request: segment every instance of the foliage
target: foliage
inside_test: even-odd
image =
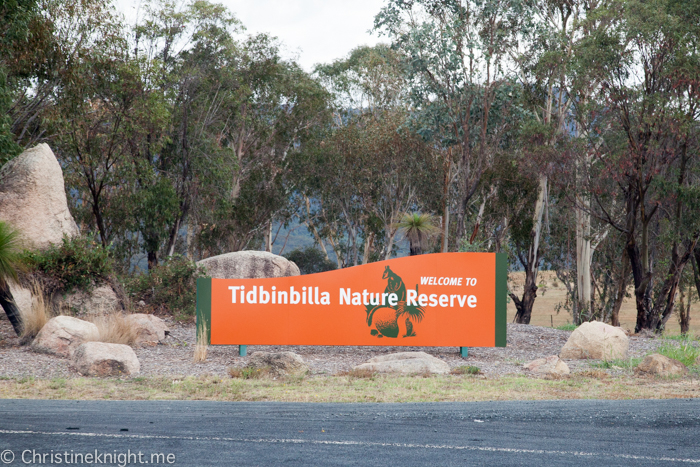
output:
[[[425,213],[406,213],[398,223],[398,229],[405,237],[409,239],[410,245],[410,255],[419,255],[440,232],[435,219],[432,215]]]
[[[337,269],[337,265],[325,257],[321,251],[314,247],[308,247],[302,250],[296,249],[283,256],[292,261],[299,267],[301,274],[310,274],[324,272]]]
[[[70,238],[65,235],[60,244],[54,245],[43,251],[28,251],[24,253],[25,259],[31,269],[41,272],[57,284],[57,288],[65,292],[69,292],[74,289],[88,290],[98,283],[107,281],[113,272],[113,262],[108,250],[99,243],[91,236],[77,236]]]
[[[192,261],[179,255],[175,255],[156,267],[152,268],[148,273],[142,273],[126,279],[125,288],[133,302],[144,301],[148,309],[152,312],[172,314],[177,320],[187,320],[195,315],[196,295],[196,278],[205,277],[205,272]]]
[[[568,323],[564,325],[557,326],[556,329],[566,331],[573,331],[579,326],[573,323]]]
[[[0,221],[0,282],[3,283],[8,280],[16,280],[18,276],[18,272],[22,266],[21,239],[18,231],[12,228],[10,224],[4,221]]]

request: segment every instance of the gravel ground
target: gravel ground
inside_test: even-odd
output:
[[[558,354],[571,332],[539,326],[508,324],[506,348],[470,348],[468,359],[460,358],[458,347],[371,347],[359,346],[343,347],[321,346],[248,346],[248,356],[257,351],[278,351],[287,350],[300,354],[310,367],[312,375],[331,375],[346,371],[376,355],[405,351],[423,351],[442,359],[453,368],[466,365],[478,367],[486,377],[495,377],[507,374],[525,374],[521,365],[535,359]],[[238,346],[213,346],[209,348],[206,363],[193,363],[193,356],[195,337],[195,328],[193,324],[182,324],[167,321],[172,333],[163,344],[134,349],[141,364],[141,376],[227,375],[228,367],[244,367],[249,357],[238,357]],[[0,323],[0,377],[70,378],[80,376],[71,367],[68,359],[31,352],[28,346],[21,346],[8,321],[4,318]],[[630,357],[642,357],[661,343],[658,339],[631,336],[630,341]],[[565,360],[572,372],[581,371],[591,368],[591,360]]]

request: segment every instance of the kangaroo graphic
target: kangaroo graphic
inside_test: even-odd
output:
[[[366,306],[367,318],[367,324],[371,327],[374,320],[375,329],[371,330],[372,335],[376,335],[379,337],[411,337],[416,335],[413,329],[413,320],[417,322],[421,321],[425,312],[422,307],[416,306],[407,306],[406,301],[406,288],[402,278],[392,271],[389,266],[386,266],[382,278],[387,280],[387,285],[384,292],[387,294],[395,294],[398,298],[397,303],[394,307],[380,304],[375,306],[369,305]]]

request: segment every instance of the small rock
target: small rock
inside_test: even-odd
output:
[[[295,263],[283,257],[268,252],[256,251],[239,251],[211,257],[197,262],[197,266],[202,266],[211,278],[228,279],[269,278],[301,275],[299,269]]]
[[[134,375],[140,373],[140,364],[135,353],[132,348],[126,345],[98,342],[86,342],[77,347],[74,354],[73,361],[73,367],[80,373],[85,376],[97,376],[101,377],[112,376]]]
[[[293,352],[286,351],[280,352],[265,352],[259,351],[251,354],[247,367],[260,370],[269,370],[273,376],[284,376],[297,374],[302,374],[308,372],[309,368],[304,361],[301,356]]]
[[[626,359],[628,354],[629,340],[622,329],[597,321],[583,323],[574,330],[560,352],[560,357],[567,359],[602,359],[606,360],[621,359]]]
[[[635,373],[640,374],[654,375],[666,377],[668,376],[685,375],[688,373],[687,367],[682,363],[674,359],[669,358],[660,354],[650,354],[635,368]]]
[[[427,373],[434,374],[446,374],[450,372],[449,365],[445,362],[424,352],[400,352],[371,358],[368,362],[359,365],[353,368],[359,370],[369,370],[384,373],[417,374]]]
[[[164,320],[151,314],[136,313],[138,314],[127,315],[126,318],[135,329],[137,334],[136,343],[141,344],[157,343],[165,340],[165,338],[170,332]]]
[[[146,306],[146,302],[143,300],[139,300],[137,303],[138,306],[140,307],[144,307]]]
[[[556,355],[534,360],[524,365],[523,367],[535,374],[542,375],[565,375],[570,374],[570,370],[566,363],[557,356]]]
[[[71,357],[77,347],[84,342],[97,339],[99,335],[99,331],[95,324],[75,318],[67,316],[57,316],[48,321],[37,335],[32,344],[32,349],[37,352],[52,354],[64,357]]]

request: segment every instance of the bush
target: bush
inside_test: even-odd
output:
[[[151,312],[167,313],[172,315],[179,320],[184,320],[194,316],[196,303],[196,282],[197,278],[206,276],[204,269],[196,266],[194,262],[179,255],[174,255],[165,262],[154,268],[146,274],[140,274],[126,280],[125,287],[133,302],[144,301]]]
[[[95,283],[107,281],[113,270],[113,262],[108,251],[91,236],[79,236],[71,238],[64,236],[60,245],[53,245],[45,251],[30,251],[25,253],[25,260],[31,269],[49,277],[51,281],[55,283],[53,288],[60,289],[65,292],[69,292],[74,289],[89,290]]]
[[[337,269],[337,265],[331,261],[326,259],[321,251],[313,247],[308,247],[302,250],[296,249],[284,256],[289,260],[294,262],[299,268],[302,275],[329,271]]]

